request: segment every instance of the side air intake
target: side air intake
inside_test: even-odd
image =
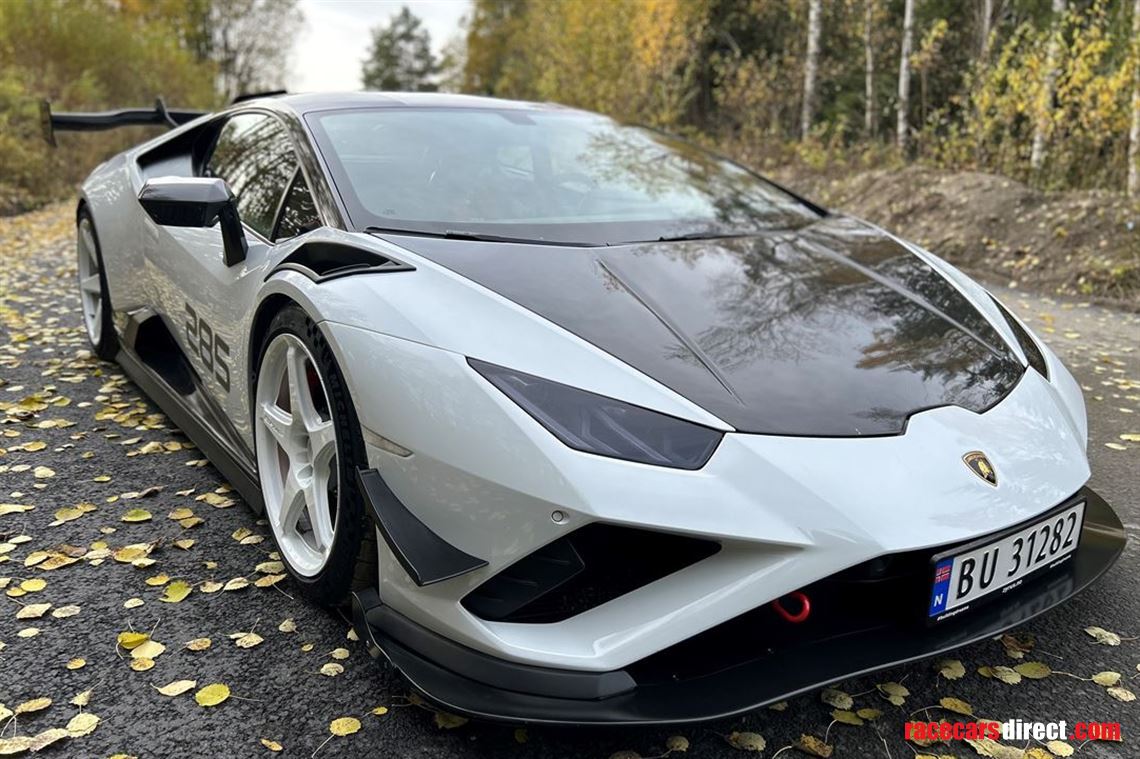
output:
[[[281,270],[290,270],[299,272],[319,283],[339,277],[362,273],[414,271],[415,267],[377,253],[342,244],[320,241],[312,241],[304,244],[285,258],[266,278]]]

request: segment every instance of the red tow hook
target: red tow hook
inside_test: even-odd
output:
[[[809,597],[804,593],[800,591],[796,591],[771,602],[772,606],[779,615],[786,621],[793,624],[798,624],[807,620],[811,612],[811,603]],[[788,598],[792,598],[799,602],[800,606],[800,610],[794,614],[790,612],[784,607],[783,601]]]

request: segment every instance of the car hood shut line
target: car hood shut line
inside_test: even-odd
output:
[[[607,262],[599,258],[596,263],[605,271],[622,287],[634,297],[662,323],[693,355],[739,404],[744,405],[744,402],[736,391],[727,377],[698,344],[688,337],[682,329],[671,321],[664,309],[656,306],[648,295],[639,292],[633,284],[619,274],[617,260]]]

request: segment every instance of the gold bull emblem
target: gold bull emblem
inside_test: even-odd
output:
[[[963,461],[972,472],[980,478],[990,484],[996,486],[997,482],[996,472],[985,454],[980,451],[973,451],[963,455]]]

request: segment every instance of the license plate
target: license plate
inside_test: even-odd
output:
[[[937,622],[963,612],[980,599],[996,592],[1008,592],[1020,586],[1027,577],[1043,569],[1054,567],[1066,560],[1078,547],[1086,503],[1082,501],[1055,512],[1029,526],[1015,530],[984,544],[963,547],[955,553],[936,556],[934,562],[934,576],[928,616]]]

